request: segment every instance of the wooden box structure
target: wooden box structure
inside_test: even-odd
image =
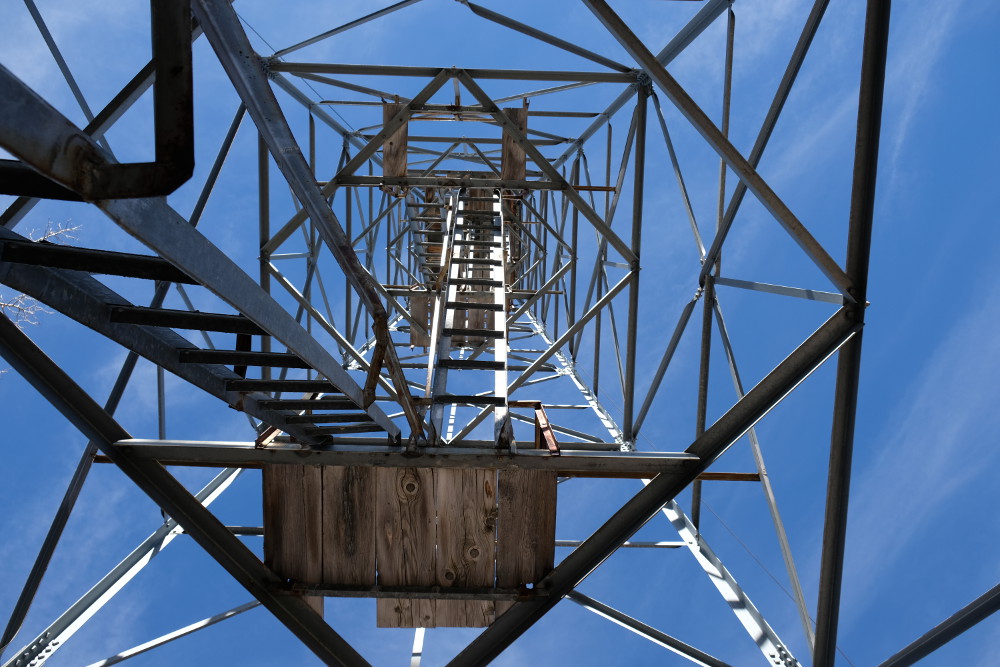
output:
[[[322,614],[322,595],[371,593],[377,600],[378,627],[485,627],[512,604],[490,593],[521,589],[540,580],[554,565],[556,481],[555,472],[531,470],[343,467],[277,464],[263,467],[265,561],[275,572],[294,583],[307,585],[318,595],[307,597]],[[441,599],[449,587],[470,595],[469,599]]]

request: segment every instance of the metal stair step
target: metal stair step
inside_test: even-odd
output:
[[[6,240],[0,243],[0,260],[11,262],[56,268],[76,270],[103,275],[114,275],[187,284],[197,284],[197,282],[161,257],[58,245],[46,242],[38,242]]]
[[[222,314],[135,306],[111,305],[109,311],[109,319],[113,322],[183,329],[257,335],[264,333],[256,324],[241,315]]]
[[[264,409],[287,410],[344,410],[357,409],[358,407],[353,401],[347,398],[336,397],[332,398],[306,399],[271,399],[259,401],[259,405]]]
[[[322,426],[304,427],[303,431],[310,435],[333,435],[351,433],[360,433],[383,432],[386,430],[374,423],[366,424],[350,424],[339,426]]]
[[[226,390],[235,391],[292,392],[335,393],[340,393],[339,389],[325,380],[283,379],[235,379],[226,381]]]
[[[366,413],[346,413],[291,415],[285,418],[287,423],[305,423],[309,424],[330,423],[346,423],[369,422],[373,419]]]
[[[294,354],[278,352],[189,349],[180,349],[179,354],[179,361],[183,363],[202,363],[243,366],[265,366],[287,368],[312,368]]]

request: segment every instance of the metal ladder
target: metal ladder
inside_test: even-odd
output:
[[[434,351],[428,362],[427,394],[431,404],[431,424],[437,437],[441,439],[445,405],[491,406],[494,413],[494,440],[498,448],[509,449],[513,446],[513,433],[508,410],[508,334],[506,322],[507,270],[506,223],[503,216],[501,195],[498,191],[489,197],[461,194],[455,196],[445,221],[446,231],[440,267],[444,282],[435,301],[432,331],[435,340]],[[492,390],[473,393],[452,393],[447,390],[449,370],[470,371],[462,377],[463,384],[478,381],[486,387],[482,374],[493,373]],[[453,358],[453,352],[463,353],[468,348],[477,348],[473,356],[492,351],[492,360]]]

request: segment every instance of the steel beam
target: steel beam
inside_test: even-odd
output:
[[[907,667],[921,660],[978,623],[1000,610],[1000,583],[935,627],[879,665],[879,667]]]
[[[2,667],[25,667],[29,665],[41,665],[66,643],[84,624],[106,604],[154,558],[164,550],[183,530],[176,521],[167,517],[164,523],[91,588],[76,602],[6,663]],[[241,471],[237,468],[226,468],[195,495],[196,500],[207,507],[234,481]]]
[[[750,165],[756,169],[762,157],[786,101],[791,91],[799,71],[826,10],[829,0],[815,0],[782,78],[748,158]],[[717,232],[702,268],[699,280],[703,282],[712,268],[730,229],[747,190],[746,184],[741,180],[737,184],[723,218],[722,224]]]
[[[301,598],[277,594],[275,590],[282,580],[268,568],[171,475],[159,463],[139,460],[113,446],[115,442],[130,438],[129,434],[68,376],[5,317],[0,317],[0,354],[88,438],[95,441],[100,449],[141,489],[168,514],[225,569],[325,663],[334,665],[367,666],[367,662]]]
[[[583,0],[611,33],[646,71],[656,84],[725,162],[825,275],[845,296],[849,296],[852,284],[848,276],[795,216],[746,159],[737,150],[694,101],[604,0]]]
[[[626,262],[630,263],[634,268],[638,267],[637,258],[630,247],[616,234],[576,190],[540,152],[515,123],[507,117],[474,80],[469,70],[463,70],[456,74],[457,78],[519,146],[524,149],[527,155],[550,180],[560,184],[564,197],[570,201],[622,256]]]
[[[650,408],[664,376],[692,314],[700,294],[687,303],[683,310],[658,367],[656,371],[645,399],[633,426],[633,435],[638,433]]]
[[[158,76],[154,83],[154,99],[155,161],[123,164],[108,160],[103,149],[94,141],[75,142],[81,131],[5,68],[0,65],[0,98],[4,105],[6,121],[0,132],[0,145],[41,173],[37,177],[44,186],[50,180],[88,200],[116,197],[145,197],[165,195],[175,190],[190,178],[194,167],[193,95],[190,0],[180,0],[169,3],[151,2],[153,67]],[[5,166],[20,170],[20,164],[0,163],[0,172]]]
[[[664,647],[694,663],[708,667],[729,667],[728,664],[673,637],[577,591],[571,591],[566,597],[588,610],[621,626],[652,642]]]
[[[193,6],[206,34],[226,72],[255,122],[277,165],[361,299],[375,323],[377,331],[386,331],[387,316],[374,285],[375,281],[362,267],[347,235],[340,226],[315,183],[315,178],[287,123],[264,73],[259,56],[254,53],[236,14],[227,1],[195,0]],[[414,405],[394,347],[386,332],[386,365],[396,390],[397,398],[407,418],[413,437],[423,438],[423,423]],[[372,405],[368,410],[382,411]]]
[[[227,382],[240,378],[233,371],[216,364],[181,363],[180,356],[182,350],[198,350],[188,340],[169,329],[113,322],[108,313],[115,305],[132,306],[129,302],[92,277],[79,272],[35,266],[0,262],[0,281],[44,303],[162,367],[235,408],[295,434],[306,442],[315,442],[314,438],[297,426],[287,423],[280,412],[263,409],[258,402],[270,397],[257,393],[244,393],[227,389]],[[0,230],[0,239],[16,236],[12,231]]]
[[[839,311],[764,378],[685,451],[699,457],[699,462],[680,475],[660,475],[623,506],[577,549],[570,554],[537,585],[550,593],[544,600],[517,603],[500,617],[449,663],[453,667],[487,664],[543,616],[659,511],[771,409],[830,356],[857,331],[857,327],[843,311]]]
[[[434,67],[376,65],[365,65],[303,62],[293,63],[270,60],[266,62],[270,71],[291,73],[342,74],[430,78],[435,76],[442,68]],[[541,70],[523,70],[474,68],[463,70],[474,79],[589,82],[600,83],[633,83],[638,75],[634,71],[624,72],[588,72]]]
[[[351,29],[359,26],[413,4],[421,0],[401,0],[401,1],[389,6],[371,13],[308,39],[304,40],[286,48],[275,52],[274,57],[280,57],[292,52],[313,44]]]
[[[493,468],[499,469],[550,470],[563,475],[582,473],[605,474],[609,476],[644,474],[650,476],[660,473],[672,475],[686,470],[698,460],[685,452],[625,452],[570,449],[564,446],[558,456],[550,455],[547,450],[518,449],[516,454],[505,454],[493,449],[462,447],[423,447],[411,453],[400,445],[333,445],[318,449],[305,449],[298,445],[274,443],[265,448],[255,448],[253,442],[217,442],[154,440],[124,440],[114,444],[138,460],[156,461],[165,465],[259,467],[271,464],[345,465],[371,467]]]
[[[91,441],[87,445],[70,481],[33,565],[12,611],[0,643],[0,656],[3,653],[19,632],[43,578],[87,477],[97,449],[96,444]],[[109,414],[114,414],[135,368],[139,356],[135,353],[130,353],[124,362],[104,408]]]
[[[646,133],[648,101],[648,89],[641,85],[637,95],[636,116],[635,149],[633,167],[634,173],[631,240],[630,248],[635,257],[635,266],[631,272],[632,278],[629,289],[626,340],[625,378],[623,396],[623,437],[627,445],[634,447],[633,417],[634,411],[638,324],[639,310],[639,293],[641,236],[643,220],[643,202],[645,175]]]
[[[504,15],[490,10],[467,0],[462,0],[462,4],[464,4],[476,15],[505,27],[592,61],[619,72],[630,72],[631,68],[606,57],[602,56],[571,42],[561,39],[527,24],[522,23]]]
[[[877,168],[890,14],[890,0],[868,0],[864,38],[846,264],[853,302],[843,309],[859,330],[864,323],[876,186]],[[839,354],[835,392],[823,544],[817,608],[814,667],[832,667],[835,660],[848,511],[848,504],[861,358],[862,335],[858,335],[844,347]]]
[[[770,480],[765,465],[762,452],[755,428],[748,430],[748,437],[757,470],[757,477],[761,484],[775,528],[777,538],[791,586],[794,600],[798,609],[805,636],[811,650],[814,643],[814,632],[791,549]],[[715,300],[714,309],[724,350],[730,370],[737,398],[742,398],[745,392],[740,374],[737,366],[734,352],[718,299]]]
[[[260,601],[252,601],[188,625],[151,640],[89,665],[88,667],[107,667],[124,661],[175,640],[260,606]]]
[[[687,517],[675,500],[669,500],[661,510],[670,522],[696,560],[761,652],[768,664],[784,667],[801,667],[788,648],[771,627],[743,589],[705,540],[700,531],[691,518]],[[650,484],[649,480],[643,480],[643,484]]]
[[[664,67],[668,64],[688,46],[731,4],[732,0],[708,0],[696,14],[657,55],[657,59]],[[636,92],[637,87],[633,84],[620,94],[591,124],[562,155],[552,163],[558,168],[619,111]]]

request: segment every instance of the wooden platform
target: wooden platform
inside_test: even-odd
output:
[[[272,465],[263,467],[265,561],[278,575],[298,583],[322,586],[335,596],[339,589],[382,587],[430,587],[470,589],[516,589],[536,582],[553,567],[555,531],[556,475],[547,471],[500,471],[485,469],[375,468],[330,466]],[[484,627],[513,603],[488,599],[443,600],[418,597],[388,597],[377,601],[377,627]],[[321,613],[321,597],[307,597]]]

